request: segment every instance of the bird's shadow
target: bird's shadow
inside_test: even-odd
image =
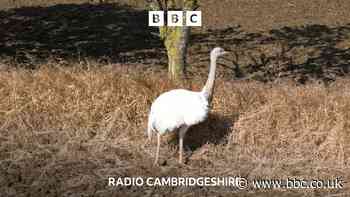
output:
[[[186,135],[184,141],[185,150],[189,148],[192,153],[206,144],[225,144],[229,141],[227,137],[230,133],[234,124],[234,121],[237,119],[238,115],[224,116],[216,113],[212,113],[208,116],[207,120],[199,124],[193,126],[188,130]],[[175,136],[177,137],[170,141],[170,144],[175,145],[179,144],[178,138],[179,140],[178,135]]]

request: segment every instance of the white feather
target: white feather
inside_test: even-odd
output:
[[[151,110],[149,118],[149,123],[152,129],[162,134],[169,131],[173,131],[183,125],[191,126],[200,123],[206,119],[209,111],[208,102],[205,98],[201,92],[195,92],[182,89],[176,89],[164,93],[159,96],[154,102],[151,107]]]

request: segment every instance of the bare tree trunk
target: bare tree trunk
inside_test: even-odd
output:
[[[167,35],[164,40],[164,41],[168,56],[168,71],[169,77],[173,79],[177,79],[181,78],[184,74],[185,71],[186,57],[188,45],[189,36],[190,32],[190,28],[186,27],[174,27],[170,29],[168,29]]]
[[[160,34],[161,39],[163,39],[167,52],[168,56],[168,74],[170,78],[175,80],[180,79],[184,75],[186,62],[188,44],[189,40],[190,32],[190,27],[183,26],[179,27],[169,27],[165,26],[159,28]],[[167,1],[167,0],[162,1],[158,0],[155,7],[153,3],[153,8],[161,9],[165,11],[165,12],[169,9],[177,9],[181,8],[184,11],[190,10],[194,10],[197,6],[197,0],[185,0],[179,1],[171,0]],[[183,19],[186,20],[185,15],[184,15]]]

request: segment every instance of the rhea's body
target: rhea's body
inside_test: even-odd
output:
[[[207,117],[209,109],[209,104],[207,100],[202,92],[195,92],[183,89],[177,89],[166,92],[161,95],[156,99],[151,107],[149,118],[149,122],[151,129],[156,131],[162,134],[166,132],[174,131],[180,127],[184,125],[194,125],[204,121]],[[155,118],[157,117],[163,117],[161,118]]]

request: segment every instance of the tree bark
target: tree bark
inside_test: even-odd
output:
[[[186,63],[187,51],[190,33],[190,27],[183,26],[179,27],[169,27],[165,26],[159,28],[161,38],[164,42],[165,47],[167,51],[168,59],[168,74],[169,78],[176,80],[180,79],[184,76]],[[153,8],[163,9],[166,13],[168,9],[180,9],[184,11],[193,10],[198,6],[197,0],[187,0],[177,1],[173,0],[167,1],[168,0],[162,1],[158,0],[155,7],[153,3]],[[185,24],[186,17],[185,19],[185,12],[183,18]]]
[[[168,56],[168,74],[170,78],[175,80],[179,79],[183,76],[185,72],[186,58],[188,43],[189,38],[190,28],[186,27],[171,27],[173,28],[168,28],[168,31],[166,36],[164,39],[164,41]]]

